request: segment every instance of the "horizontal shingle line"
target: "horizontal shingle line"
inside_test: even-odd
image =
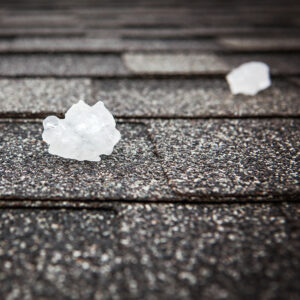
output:
[[[0,79],[9,79],[7,80],[14,79],[39,79],[37,78],[45,79],[49,78],[60,79],[86,79],[97,80],[114,79],[118,80],[127,79],[133,80],[146,79],[189,79],[193,80],[200,79],[224,79],[226,74],[225,73],[203,74],[186,74],[188,75],[175,73],[173,74],[134,74],[122,75],[118,74],[112,75],[78,75],[74,74],[66,75],[46,75],[42,74],[28,75],[0,75]],[[287,74],[272,74],[272,78],[283,79],[290,77],[300,76],[300,70],[299,73]]]
[[[9,208],[14,209],[22,208],[23,209],[51,209],[55,210],[57,209],[80,210],[84,209],[91,210],[111,211],[118,215],[117,205],[122,203],[128,205],[140,204],[149,205],[149,204],[166,205],[172,204],[177,205],[201,206],[206,205],[216,205],[225,204],[229,206],[254,204],[252,199],[241,199],[237,197],[235,201],[230,200],[229,202],[226,198],[215,201],[211,200],[194,200],[184,199],[184,201],[176,199],[172,200],[168,199],[164,200],[137,200],[127,199],[129,200],[118,199],[94,200],[81,200],[69,198],[57,199],[58,200],[52,199],[47,200],[45,199],[26,199],[13,197],[10,199],[0,199],[0,210]],[[289,201],[289,199],[281,200],[271,199],[273,200],[264,200],[256,201],[254,205],[258,206],[267,204],[280,207],[282,205],[286,203],[293,203],[293,205],[299,205],[300,201],[296,200]]]
[[[215,115],[203,116],[162,116],[136,116],[132,115],[130,116],[122,115],[118,115],[114,114],[115,118],[119,124],[127,123],[144,124],[151,120],[217,120],[221,119],[226,120],[261,120],[284,119],[288,120],[291,119],[300,119],[300,114],[294,115],[295,114],[285,115],[276,114],[270,115],[257,115],[259,116],[252,115],[232,116],[227,114],[214,116]],[[60,118],[64,117],[64,113],[59,113],[49,111],[51,112],[35,113],[18,113],[12,112],[4,113],[0,113],[0,123],[9,123],[13,122],[24,123],[30,122],[31,123],[42,123],[44,118],[50,115],[55,115]]]

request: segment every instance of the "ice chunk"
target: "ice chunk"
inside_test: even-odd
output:
[[[44,141],[49,144],[49,153],[66,158],[79,160],[100,161],[99,155],[103,154],[107,155],[111,154],[115,145],[120,139],[121,136],[118,130],[115,128],[116,124],[112,115],[105,107],[101,100],[91,107],[83,101],[79,101],[78,103],[73,105],[65,114],[65,119],[60,119],[55,116],[49,116],[43,121],[44,131],[42,135]]]
[[[271,85],[271,82],[268,65],[262,62],[249,62],[241,65],[237,68],[232,70],[226,77],[230,87],[232,94],[235,94],[256,95],[258,92],[267,88]]]

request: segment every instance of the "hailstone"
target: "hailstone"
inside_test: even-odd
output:
[[[100,161],[100,155],[104,154],[109,156],[112,152],[114,147],[121,138],[120,132],[116,128],[116,123],[112,115],[105,107],[103,102],[99,101],[95,105],[90,106],[83,101],[79,101],[78,103],[73,105],[65,114],[65,119],[60,119],[55,116],[48,116],[43,122],[44,130],[42,136],[44,141],[50,145],[48,150],[50,154],[57,155],[69,159],[73,159],[81,161],[85,160],[92,161]]]
[[[267,88],[271,85],[271,82],[268,65],[262,62],[249,62],[245,63],[234,69],[226,76],[226,78],[229,84],[232,94],[241,94],[255,96],[258,92]]]

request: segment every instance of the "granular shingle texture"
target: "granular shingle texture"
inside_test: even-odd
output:
[[[299,181],[299,150],[300,144],[299,135],[300,123],[299,119],[250,119],[240,120],[213,119],[209,120],[176,120],[152,122],[150,131],[160,158],[162,159],[165,172],[173,189],[184,195],[189,194],[204,198],[224,198],[232,196],[243,197],[259,196],[275,198],[279,196],[284,197],[289,194],[294,195],[298,199],[300,186]]]
[[[233,69],[243,63],[251,61],[263,61],[269,65],[271,73],[275,75],[285,74],[292,75],[299,74],[298,66],[300,62],[299,59],[299,55],[272,54],[228,54],[224,55],[218,54],[166,54],[161,53],[157,54],[149,53],[129,53],[123,55],[123,60],[128,69],[137,74],[144,74],[185,75],[189,74],[208,75],[225,75]]]
[[[25,0],[21,1],[1,1],[0,6],[0,300],[141,300],[199,300],[254,300],[295,300],[299,298],[300,258],[299,202],[300,198],[299,165],[300,94],[299,45],[300,5],[296,0],[248,1],[231,1],[141,0],[137,1],[103,0],[56,0],[46,1]],[[49,115],[62,116],[71,105],[82,98],[91,105],[101,99],[115,117],[122,137],[110,156],[103,156],[100,162],[81,162],[50,155],[42,138],[42,120]],[[252,97],[231,94],[225,77],[233,68],[250,61],[262,61],[270,66],[272,86]]]
[[[181,117],[190,116],[194,117],[223,116],[294,116],[300,113],[299,89],[295,84],[282,80],[274,80],[270,88],[253,97],[238,95],[234,96],[230,93],[229,88],[225,80],[217,79],[182,79],[178,80],[174,79],[161,80],[149,79],[112,79],[104,79],[93,82],[93,95],[91,95],[92,85],[90,79],[60,79],[49,78],[45,79],[0,79],[0,114],[5,115],[32,116],[36,114],[56,113],[61,114],[80,99],[85,99],[88,103],[92,104],[101,99],[116,116],[125,117]]]
[[[217,44],[211,40],[192,41],[180,40],[172,40],[148,39],[146,43],[144,40],[136,39],[104,38],[92,38],[80,37],[74,38],[70,37],[66,38],[29,38],[3,39],[0,40],[0,53],[51,53],[58,53],[62,52],[75,53],[93,53],[110,52],[110,53],[126,51],[136,51],[140,50],[149,51],[158,50],[165,51],[182,50],[180,51],[203,50],[217,50],[218,48]]]
[[[299,75],[299,70],[298,66],[300,62],[300,57],[298,54],[290,53],[292,54],[280,53],[255,54],[251,53],[243,54],[236,53],[234,54],[229,54],[222,57],[227,64],[231,66],[230,70],[237,67],[243,63],[253,61],[258,61],[266,63],[270,68],[271,75]]]
[[[8,38],[9,37],[29,37],[34,38],[38,36],[39,37],[75,37],[84,36],[84,30],[81,28],[77,28],[73,26],[71,27],[34,27],[26,28],[22,27],[18,28],[6,28],[1,27],[0,30],[0,37]]]
[[[109,36],[140,39],[145,40],[154,38],[167,39],[176,39],[180,38],[185,40],[190,39],[199,39],[226,36],[243,36],[245,35],[257,37],[266,37],[266,35],[271,35],[275,37],[290,36],[298,36],[298,28],[270,27],[259,27],[255,28],[247,26],[240,26],[230,27],[226,26],[218,27],[204,27],[194,26],[196,27],[168,28],[147,28],[143,27],[119,28],[105,28],[107,29],[90,28],[86,34],[90,37],[105,37]],[[31,33],[23,29],[23,35],[28,35]],[[0,28],[0,35],[8,32]],[[226,50],[225,46],[222,50]],[[45,33],[42,30],[41,33]]]
[[[154,200],[168,198],[172,198],[173,194],[168,185],[159,161],[153,151],[153,147],[144,124],[123,124],[118,127],[123,138],[116,146],[112,155],[103,157],[100,163],[80,162],[73,160],[68,160],[48,154],[46,143],[42,142],[42,124],[24,123],[11,124],[7,123],[0,123],[0,156],[1,165],[0,198],[7,198],[12,199],[16,198],[57,199],[98,199],[102,200],[109,199],[118,199],[131,200],[135,199],[146,200]]]
[[[1,17],[0,21],[1,27],[34,27],[53,26],[51,27],[62,26],[67,27],[76,26],[76,19],[73,15],[61,14],[54,14],[54,15],[37,13],[38,14],[34,14],[24,15],[25,14],[14,15],[6,14]]]
[[[219,42],[224,48],[229,50],[244,51],[250,52],[251,51],[300,51],[300,39],[296,36],[297,37],[280,38],[276,37],[270,38],[263,37],[259,38],[255,37],[253,38],[229,37],[220,39]]]
[[[109,76],[127,74],[127,71],[123,65],[119,56],[115,55],[78,55],[74,54],[46,55],[26,55],[17,54],[13,55],[0,55],[0,76],[58,76],[62,77],[75,76],[102,76],[104,75]]]
[[[129,53],[124,55],[123,58],[124,62],[128,69],[135,73],[146,74],[221,74],[226,73],[229,67],[222,59],[217,56],[213,54],[151,54],[133,54]]]
[[[31,116],[35,114],[54,113],[63,113],[69,109],[72,104],[76,103],[80,100],[84,100],[89,104],[91,101],[91,81],[88,79],[59,79],[50,78],[46,79],[0,79],[0,115],[11,116]]]
[[[271,87],[253,97],[238,95],[231,95],[228,84],[222,79],[137,79],[133,80],[127,79],[114,79],[110,80],[102,80],[94,81],[93,86],[94,99],[102,99],[107,106],[116,116],[125,117],[206,117],[237,116],[293,116],[300,114],[300,100],[299,95],[300,89],[293,84],[283,80],[274,80]]]
[[[240,205],[161,205],[121,204],[117,203],[111,209],[87,210],[75,210],[1,209],[0,220],[0,294],[2,299],[142,299],[232,299],[296,299],[299,291],[298,283],[296,279],[299,275],[299,230],[297,219],[299,204],[281,205],[254,204]],[[288,209],[290,216],[285,215],[281,208]]]

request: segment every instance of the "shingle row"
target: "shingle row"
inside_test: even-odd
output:
[[[121,292],[124,299],[194,299],[198,298],[207,299],[225,298],[236,299],[256,299],[269,298],[298,299],[298,283],[296,279],[299,272],[297,221],[299,213],[299,204],[283,205],[254,204],[242,205],[198,205],[126,204],[116,203],[108,208],[94,210],[73,210],[1,209],[0,220],[0,268],[6,276],[0,276],[0,293],[5,300],[13,294],[19,298],[40,299],[110,299],[119,298]]]
[[[218,55],[214,54],[178,53],[174,54],[160,53],[128,53],[123,55],[123,60],[120,56],[112,54],[64,54],[48,55],[44,54],[36,55],[24,55],[18,54],[0,55],[0,76],[57,76],[61,77],[74,76],[88,76],[92,77],[103,76],[133,76],[166,75],[170,76],[183,75],[193,76],[198,75],[225,75],[235,67],[245,62],[252,61],[262,61],[270,65],[272,75],[299,75],[299,55],[295,54],[236,54]]]
[[[28,38],[6,39],[0,40],[0,53],[58,53],[62,52],[75,53],[87,52],[92,53],[110,52],[115,53],[130,51],[178,51],[210,51],[219,49],[217,43],[210,39],[194,40],[173,40],[149,39],[146,41],[142,39],[131,39],[109,38],[74,38]]]
[[[280,79],[273,80],[271,87],[255,96],[232,95],[227,84],[224,79],[104,79],[100,80],[80,79],[61,79],[47,78],[43,79],[0,79],[0,116],[23,117],[43,116],[52,113],[62,115],[73,104],[83,99],[90,105],[101,99],[109,109],[116,117],[127,118],[176,118],[189,117],[196,118],[219,117],[241,117],[300,116],[300,110],[299,87],[297,83],[298,78],[291,78],[291,81]]]
[[[147,123],[150,135],[142,123],[127,123],[118,125],[122,135],[121,142],[117,145],[112,155],[108,157],[104,156],[100,163],[79,162],[60,158],[47,153],[47,146],[41,139],[42,125],[29,123],[0,123],[1,174],[0,191],[0,199],[21,199],[54,200],[58,199],[89,200],[169,200],[175,201],[196,200],[200,201],[217,200],[276,200],[297,199],[300,194],[298,149],[300,148],[299,137],[300,119],[248,119],[244,120],[212,119],[210,120],[152,120]]]

